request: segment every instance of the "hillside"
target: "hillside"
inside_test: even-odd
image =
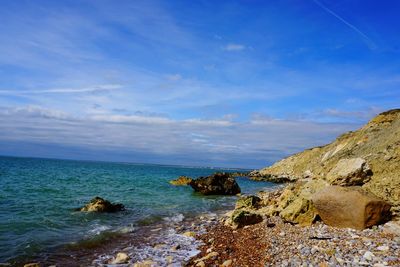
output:
[[[380,114],[367,123],[364,127],[356,131],[346,133],[340,136],[333,142],[327,145],[306,150],[300,153],[291,156],[280,161],[269,167],[251,173],[252,178],[257,180],[282,181],[295,181],[307,183],[318,181],[321,188],[321,182],[326,182],[326,184],[335,184],[345,186],[359,185],[364,189],[390,203],[394,212],[400,212],[400,109],[395,109]],[[347,177],[337,178],[349,168],[353,168],[354,173]]]

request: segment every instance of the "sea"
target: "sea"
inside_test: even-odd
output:
[[[13,266],[34,261],[61,266],[71,266],[82,263],[86,257],[91,260],[89,265],[104,266],[110,262],[118,249],[122,249],[138,261],[147,258],[158,259],[159,266],[170,264],[164,259],[167,254],[159,245],[160,251],[156,251],[154,244],[169,244],[167,250],[176,243],[180,244],[179,253],[172,255],[177,266],[196,254],[196,240],[180,235],[187,224],[188,228],[196,226],[200,222],[198,218],[207,221],[214,221],[216,215],[233,208],[238,196],[203,196],[193,191],[190,186],[172,186],[169,181],[183,175],[195,178],[209,175],[216,172],[248,172],[244,169],[227,169],[208,167],[175,166],[148,164],[122,163],[50,159],[6,157],[0,157],[0,263],[7,263]],[[75,210],[84,205],[97,195],[115,203],[122,203],[127,210],[119,213],[102,214],[81,212]],[[277,185],[266,182],[256,182],[244,177],[236,177],[243,194],[252,194],[261,190],[273,190]]]

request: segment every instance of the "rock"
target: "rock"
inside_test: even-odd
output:
[[[312,203],[311,199],[313,194],[318,191],[328,186],[326,182],[322,180],[312,180],[304,184],[300,183],[284,190],[282,194],[279,198],[277,205],[277,211],[279,212],[279,216],[286,221],[293,223],[299,224],[303,226],[310,225],[316,220],[317,216],[317,212]]]
[[[80,211],[91,212],[116,212],[125,210],[124,205],[117,203],[119,204],[113,204],[110,202],[104,199],[99,197],[95,197],[87,204],[83,207],[79,209]]]
[[[181,176],[174,180],[171,180],[169,183],[173,185],[178,186],[189,185],[190,183],[193,179],[189,177],[185,176]]]
[[[110,263],[114,264],[123,264],[128,262],[130,258],[126,253],[121,252],[117,254],[115,259]]]
[[[204,262],[202,261],[198,261],[200,262],[197,262],[195,266],[198,267],[205,267],[206,266]]]
[[[165,258],[168,264],[169,264],[173,263],[174,259],[173,256],[169,255],[170,256],[166,256],[166,258]]]
[[[221,266],[226,267],[231,266],[233,262],[230,258],[229,260],[224,261]]]
[[[205,260],[211,259],[218,256],[220,254],[217,252],[213,252],[209,253],[205,256],[199,259],[195,260],[196,263],[203,262]]]
[[[136,263],[132,266],[135,267],[153,267],[157,266],[156,263],[150,260],[145,260],[147,261],[139,262]]]
[[[259,207],[261,200],[259,197],[255,196],[244,196],[242,197],[241,197],[237,200],[235,208],[238,209],[243,208],[256,209]]]
[[[371,194],[368,194],[359,187],[350,187],[330,186],[313,195],[312,201],[319,215],[324,222],[325,223],[331,226],[343,228],[347,227],[357,229],[364,229],[388,221],[390,218],[390,204],[382,200]]]
[[[366,251],[363,256],[364,259],[368,261],[372,261],[375,256],[372,252],[368,251]]]
[[[183,235],[187,237],[190,237],[195,238],[196,237],[196,233],[191,231],[189,231],[182,234]]]
[[[235,195],[241,192],[240,188],[235,179],[229,175],[225,173],[217,173],[207,177],[201,177],[191,181],[190,186],[197,192],[199,192],[205,195]]]
[[[238,209],[234,211],[231,216],[231,221],[238,227],[242,227],[246,225],[250,225],[258,223],[262,221],[263,221],[263,217],[260,214],[254,213],[253,212],[241,209]]]
[[[398,219],[397,221],[393,221],[387,222],[387,223],[383,225],[383,231],[386,233],[395,235],[400,237],[400,222]]]
[[[339,160],[336,166],[331,170],[329,172],[326,177],[327,180],[330,184],[335,185],[347,186],[362,185],[367,182],[372,174],[372,172],[369,166],[366,161],[362,158],[352,158],[348,159],[343,159]]]
[[[385,252],[389,250],[389,247],[387,245],[383,245],[378,247],[377,248],[378,251],[382,251]]]
[[[176,245],[171,248],[172,251],[176,251],[180,249],[181,247],[181,245],[179,244]]]
[[[38,263],[27,263],[29,264],[25,264],[24,267],[40,267],[42,266]]]

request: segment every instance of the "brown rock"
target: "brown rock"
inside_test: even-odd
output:
[[[25,264],[24,267],[40,267],[42,266],[38,263],[27,263],[29,264]]]
[[[205,195],[235,195],[241,192],[240,188],[235,179],[226,173],[216,173],[212,175],[207,177],[201,177],[190,182],[190,186],[197,192],[199,192]]]
[[[348,227],[358,229],[364,229],[384,222],[390,219],[390,204],[380,199],[375,196],[364,191],[359,187],[350,187],[330,186],[312,195],[312,201],[319,215],[324,222],[325,223],[331,226],[343,228]]]

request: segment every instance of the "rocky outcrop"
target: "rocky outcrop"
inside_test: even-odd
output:
[[[95,197],[87,204],[83,207],[79,209],[80,211],[89,212],[100,212],[111,213],[125,210],[124,205],[119,203],[115,204],[112,203],[107,200],[104,199],[99,197]]]
[[[246,211],[255,213],[262,216],[271,217],[277,215],[288,222],[303,225],[309,225],[319,218],[323,219],[326,223],[340,227],[351,227],[360,229],[381,223],[389,218],[390,213],[400,215],[400,108],[379,114],[363,127],[356,131],[343,134],[330,144],[324,146],[312,148],[284,159],[269,167],[249,173],[249,177],[255,180],[290,183],[286,188],[273,193],[263,193],[257,194],[261,200],[253,203],[254,199],[239,200],[235,211]],[[353,186],[358,186],[362,189],[355,190]],[[232,213],[229,221],[233,221]],[[349,187],[354,189],[345,189]]]
[[[349,159],[343,159],[339,160],[336,166],[327,174],[326,179],[330,184],[334,185],[347,186],[351,186],[362,185],[369,181],[370,177],[372,176],[372,172],[368,164],[365,159],[361,158],[353,158]]]
[[[199,192],[205,195],[235,195],[241,192],[240,188],[235,179],[228,174],[224,173],[217,173],[207,177],[201,177],[191,181],[190,186],[197,192]]]
[[[192,181],[193,179],[189,177],[185,176],[181,176],[174,180],[171,180],[169,183],[176,186],[180,186],[189,185]]]
[[[250,173],[255,175],[257,180],[280,181],[302,181],[311,179],[318,180],[324,180],[333,185],[349,186],[360,185],[365,191],[369,192],[386,201],[392,205],[392,212],[400,214],[400,109],[396,109],[381,113],[360,129],[356,131],[346,133],[340,136],[332,143],[321,147],[316,147],[291,156],[280,161],[269,167]]]
[[[331,226],[345,228],[345,227],[359,229],[363,229],[386,222],[390,219],[390,205],[386,202],[373,195],[366,192],[359,187],[351,187],[329,186],[313,195],[312,197],[312,201],[318,214],[325,223]]]

